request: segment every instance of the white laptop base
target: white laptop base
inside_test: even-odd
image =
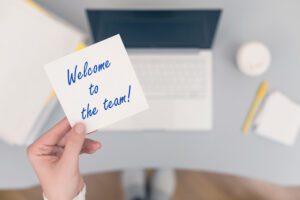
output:
[[[128,51],[133,66],[144,91],[149,104],[149,109],[133,117],[121,121],[106,128],[108,130],[200,130],[212,130],[212,52],[209,50],[196,50],[189,49],[185,50],[175,49],[133,49]]]

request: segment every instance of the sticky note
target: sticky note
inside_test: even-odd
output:
[[[83,122],[86,126],[87,132],[91,132],[138,113],[147,109],[148,104],[122,41],[120,35],[116,35],[112,37],[92,45],[84,49],[61,58],[50,63],[45,66],[45,70],[51,82],[60,103],[72,127],[76,122]]]

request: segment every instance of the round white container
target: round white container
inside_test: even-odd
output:
[[[239,49],[236,56],[237,64],[238,68],[245,74],[249,76],[257,76],[262,74],[269,68],[271,61],[271,55],[269,50],[263,43],[254,41],[252,42],[248,42],[242,45]]]

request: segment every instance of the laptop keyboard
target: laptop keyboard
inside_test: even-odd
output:
[[[166,56],[168,57],[160,56],[155,57],[151,56],[148,60],[147,57],[135,57],[131,58],[132,63],[140,82],[147,97],[156,98],[204,98],[206,94],[206,82],[208,78],[206,74],[207,66],[205,58],[197,56],[189,56],[191,57],[177,55],[172,58],[172,56]]]

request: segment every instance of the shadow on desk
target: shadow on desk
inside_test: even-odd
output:
[[[251,179],[228,175],[195,171],[177,170],[177,185],[176,190],[171,200],[213,200],[217,199],[224,200],[250,200],[254,199],[259,200],[293,200],[300,199],[300,186],[290,187],[285,187],[272,184],[261,181]],[[99,200],[103,199],[108,200],[119,200],[123,199],[123,193],[120,181],[120,172],[109,172],[107,173],[102,173],[92,174],[84,176],[85,181],[87,185],[87,200]],[[36,186],[34,187],[22,190],[0,190],[0,200],[42,200],[42,191],[40,186]],[[147,170],[147,175],[151,174],[152,170]]]

